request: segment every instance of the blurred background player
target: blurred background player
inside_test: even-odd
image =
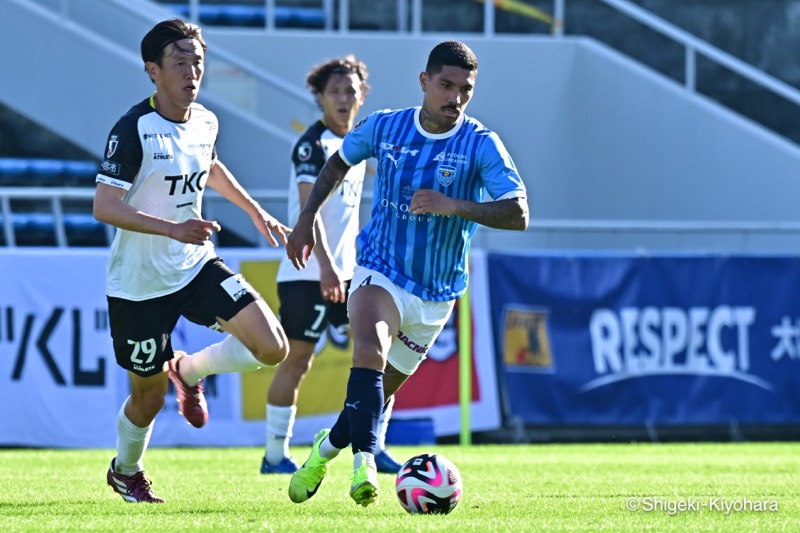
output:
[[[290,480],[289,497],[298,504],[315,495],[327,471],[327,463],[351,444],[355,464],[349,496],[364,507],[380,498],[375,462],[377,421],[383,405],[417,369],[449,318],[455,302],[466,290],[468,278],[467,255],[478,223],[497,229],[525,230],[528,222],[527,192],[514,163],[497,134],[464,113],[474,91],[478,68],[477,56],[462,42],[446,41],[433,48],[419,80],[423,96],[422,107],[374,112],[347,134],[338,152],[327,160],[287,242],[287,254],[296,268],[303,268],[316,246],[314,229],[320,207],[334,196],[349,168],[373,156],[378,160],[371,220],[358,237],[357,266],[352,279],[348,305],[354,348],[345,406],[333,428],[320,430],[315,437],[310,456]]]
[[[94,203],[95,218],[118,228],[110,252],[106,280],[111,334],[117,363],[129,373],[131,392],[117,415],[117,453],[107,473],[107,482],[125,501],[159,503],[144,472],[143,457],[151,436],[155,417],[163,407],[170,378],[176,389],[181,414],[195,427],[202,427],[209,418],[201,380],[209,374],[250,371],[283,361],[289,344],[275,315],[241,275],[234,274],[217,255],[210,238],[219,225],[200,216],[203,192],[208,186],[245,211],[272,246],[278,246],[273,231],[285,242],[288,229],[265,212],[246,192],[216,156],[217,116],[195,102],[203,77],[206,46],[199,27],[177,18],[157,23],[142,39],[141,52],[147,74],[155,85],[155,93],[134,106],[116,122],[108,138],[105,159],[99,168]],[[181,315],[195,323],[228,333],[224,340],[191,356],[173,352],[170,335]]]
[[[277,285],[280,302],[279,318],[289,340],[289,355],[278,368],[267,395],[266,448],[261,467],[262,474],[293,473],[299,468],[289,455],[289,442],[295,420],[297,399],[300,386],[311,366],[318,340],[329,324],[340,333],[349,333],[346,298],[355,266],[356,240],[359,229],[359,212],[366,162],[350,167],[344,178],[342,185],[321,211],[315,227],[317,245],[304,270],[296,270],[287,255],[282,259],[277,276]],[[306,82],[324,115],[303,133],[293,148],[288,211],[290,224],[295,222],[326,160],[338,150],[346,133],[350,130],[369,90],[367,66],[352,55],[318,64],[309,72]],[[382,413],[378,428],[378,452],[375,458],[379,471],[396,474],[400,466],[385,449],[385,433],[391,410],[391,400]]]

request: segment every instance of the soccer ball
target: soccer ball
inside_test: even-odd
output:
[[[462,496],[462,481],[460,473],[455,465],[445,457],[438,454],[426,453],[410,458],[401,468],[396,477],[396,493],[401,504],[407,512],[414,514],[418,513],[427,514],[447,514],[455,508]]]

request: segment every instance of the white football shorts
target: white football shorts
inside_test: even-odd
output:
[[[349,297],[369,277],[371,277],[369,284],[382,287],[391,295],[399,312],[401,320],[400,331],[391,344],[387,359],[392,366],[403,374],[412,375],[427,355],[429,349],[445,326],[454,307],[455,300],[440,302],[424,300],[399,287],[381,273],[361,266],[356,267],[350,286]]]

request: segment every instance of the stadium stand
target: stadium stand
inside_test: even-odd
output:
[[[0,158],[0,186],[12,187],[27,186],[56,187],[70,186],[75,187],[93,186],[97,170],[97,163],[92,161],[80,161],[38,158],[10,158]]]
[[[0,160],[0,245],[7,246],[106,246],[109,241],[109,233],[104,224],[94,219],[91,210],[91,198],[97,166],[97,162],[91,161],[7,157]]]
[[[198,8],[198,14],[199,22],[204,25],[221,26],[252,27],[264,27],[266,23],[266,7],[262,5],[226,4],[209,4],[201,3]],[[282,28],[320,29],[325,27],[325,14],[322,9],[302,7],[275,6],[274,11],[275,27]],[[189,4],[169,3],[162,3],[162,5],[182,17],[189,17],[190,9]]]

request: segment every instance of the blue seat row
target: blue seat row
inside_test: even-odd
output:
[[[56,232],[55,219],[52,214],[41,212],[33,212],[29,213],[13,213],[10,217],[17,246],[56,246]],[[97,220],[90,213],[63,213],[63,222],[68,246],[108,246],[105,225]],[[0,244],[7,245],[5,237],[5,220],[0,213]]]
[[[90,161],[30,158],[0,158],[0,186],[94,186],[98,166],[96,162]]]
[[[266,10],[265,6],[219,4],[207,4],[201,3],[198,8],[199,23],[206,25],[255,27],[264,27],[266,23]],[[297,7],[275,6],[274,11],[275,26],[282,28],[298,28],[317,29],[325,27],[325,12],[321,9]],[[189,16],[189,3],[164,3],[163,5],[177,14],[185,18]]]

